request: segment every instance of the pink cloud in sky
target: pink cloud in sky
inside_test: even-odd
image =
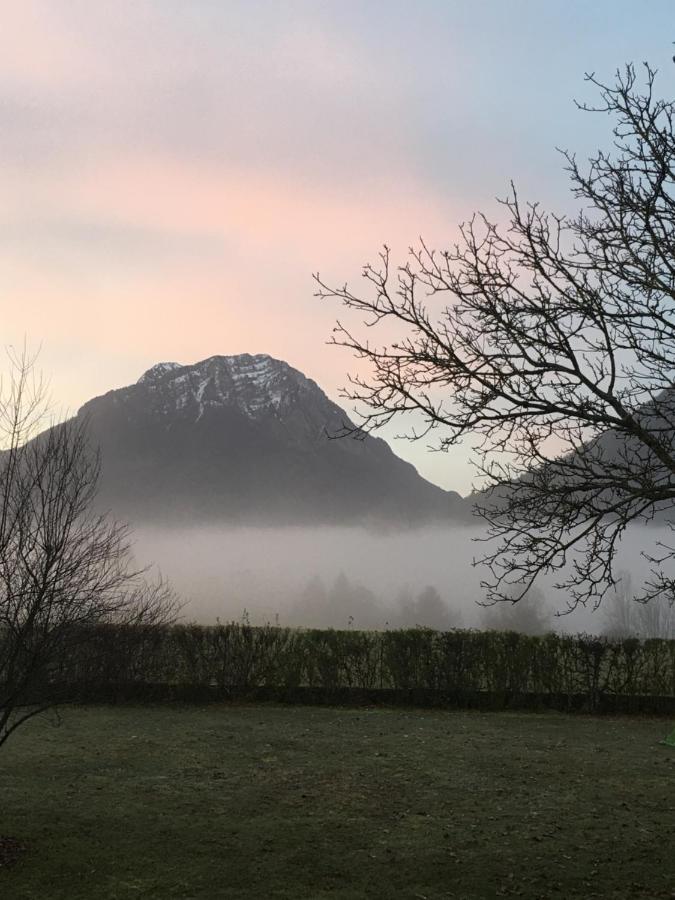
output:
[[[98,221],[181,234],[189,233],[220,236],[225,241],[272,249],[282,243],[285,253],[313,259],[315,265],[326,250],[350,257],[353,252],[383,241],[408,245],[421,230],[443,237],[455,224],[462,210],[452,213],[435,191],[401,171],[382,169],[347,182],[324,180],[262,168],[224,167],[139,155],[125,158],[95,159],[91,164],[59,173],[33,177],[29,183],[12,183],[11,177],[3,187],[6,206],[0,218],[15,221],[39,209],[41,215]]]
[[[269,352],[304,370],[334,397],[355,361],[324,346],[340,308],[314,300],[311,273],[319,270],[328,281],[358,283],[362,264],[375,258],[384,241],[391,245],[398,263],[421,234],[433,246],[447,246],[456,236],[456,224],[477,208],[494,212],[493,196],[503,194],[511,177],[551,209],[568,193],[553,147],[597,141],[572,104],[587,67],[608,73],[628,58],[672,61],[661,37],[673,14],[669,4],[656,3],[649,17],[622,3],[608,17],[593,4],[464,3],[317,3],[312,0],[165,0],[117,0],[22,0],[4,5],[0,39],[0,313],[3,341],[43,343],[42,361],[60,405],[73,409],[95,394],[130,382],[159,360],[194,361],[216,353]],[[458,467],[435,461],[467,488],[470,478],[460,454]]]
[[[29,94],[37,90],[51,94],[68,88],[81,87],[97,68],[97,54],[95,48],[82,41],[65,26],[57,5],[39,0],[22,0],[18,2],[4,4],[2,12],[2,26],[0,30],[0,77],[4,86],[21,86],[27,89]]]
[[[218,331],[227,335],[228,350],[247,351],[255,334],[256,349],[265,349],[272,342],[279,348],[280,324],[292,342],[294,333],[323,342],[327,319],[338,311],[322,309],[312,297],[311,273],[318,269],[337,280],[358,275],[366,253],[374,256],[384,240],[403,251],[416,237],[419,228],[440,239],[454,216],[420,186],[381,173],[368,184],[341,185],[278,177],[277,173],[253,169],[246,171],[179,165],[170,160],[138,159],[99,161],[92,168],[66,174],[57,181],[35,179],[30,188],[42,210],[67,210],[67,217],[80,222],[102,222],[177,238],[173,257],[132,265],[108,252],[103,266],[77,259],[93,251],[88,246],[71,248],[71,262],[63,252],[52,264],[48,256],[37,267],[35,255],[22,259],[20,254],[1,266],[6,297],[10,289],[16,300],[5,312],[5,323],[12,332],[22,327],[54,338],[76,331],[106,351],[123,339],[126,347],[146,348],[153,354],[200,344],[206,352],[219,352]],[[16,223],[30,206],[24,190],[1,216]],[[202,238],[211,250],[201,259],[198,252]],[[92,318],[103,327],[91,332]],[[181,237],[188,250],[181,255]],[[105,242],[96,249],[105,254]]]
[[[67,171],[58,181],[37,179],[30,187],[43,210],[65,210],[74,221],[112,223],[173,240],[171,254],[145,258],[142,253],[134,263],[105,245],[58,247],[54,255],[15,252],[10,260],[0,258],[0,284],[5,332],[19,339],[24,334],[44,344],[43,366],[56,371],[52,387],[61,404],[73,410],[91,396],[136,379],[146,367],[166,358],[188,363],[216,353],[268,352],[302,369],[334,397],[356,363],[346,354],[325,346],[340,308],[314,299],[311,273],[319,269],[330,279],[359,281],[361,263],[375,256],[385,240],[402,254],[423,225],[424,234],[441,241],[456,216],[420,185],[382,171],[368,183],[336,184],[287,178],[258,169],[238,170],[179,165],[175,161],[140,158],[102,161],[77,173]],[[1,218],[20,218],[19,197]],[[203,256],[198,250],[202,239],[209,249]]]
[[[108,6],[73,0],[66,3],[27,0],[6,9],[0,39],[0,75],[14,105],[12,154],[0,166],[0,308],[6,337],[15,340],[26,334],[62,360],[77,342],[93,351],[80,353],[78,378],[61,373],[66,406],[76,406],[93,393],[136,377],[138,368],[167,356],[188,360],[215,353],[268,350],[300,366],[333,393],[348,363],[323,348],[337,310],[314,301],[311,273],[318,269],[337,281],[358,277],[361,265],[386,241],[402,252],[420,233],[441,239],[455,218],[431,183],[405,166],[405,141],[388,139],[397,99],[389,94],[390,70],[368,45],[298,2],[282,17],[264,4],[215,11],[211,29],[208,3],[180,12],[142,1]]]

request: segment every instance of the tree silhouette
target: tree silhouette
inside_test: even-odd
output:
[[[438,429],[440,449],[447,449],[467,435],[476,438],[480,491],[473,499],[487,525],[490,542],[481,560],[488,568],[484,584],[492,600],[524,597],[540,574],[555,573],[558,586],[567,589],[571,608],[580,602],[598,604],[614,583],[617,546],[629,522],[648,520],[672,507],[675,496],[675,242],[675,104],[655,95],[655,72],[646,64],[644,86],[639,88],[635,68],[629,64],[610,85],[586,76],[599,92],[598,105],[584,110],[610,116],[614,123],[610,150],[597,152],[584,166],[568,151],[563,157],[580,210],[574,217],[548,215],[535,203],[524,203],[513,187],[503,206],[505,225],[478,215],[461,227],[461,243],[437,252],[422,241],[397,268],[386,246],[377,264],[364,267],[365,292],[329,285],[317,274],[318,297],[339,299],[349,311],[347,320],[336,324],[332,340],[366,363],[365,373],[352,378],[344,395],[366,408],[360,431],[374,429],[412,411],[423,414],[424,427],[407,435],[418,440]],[[653,572],[641,591],[642,599],[674,593],[675,581],[663,564],[675,551],[667,546],[652,557]],[[368,329],[349,325],[355,312]]]
[[[99,459],[88,444],[86,426],[73,420],[37,433],[46,421],[45,389],[28,354],[9,352],[10,367],[0,387],[0,641],[0,747],[25,721],[59,701],[59,685],[73,677],[73,670],[96,626],[126,624],[151,626],[171,620],[176,611],[175,599],[167,583],[146,584],[142,573],[130,564],[130,529],[91,510],[99,473]]]

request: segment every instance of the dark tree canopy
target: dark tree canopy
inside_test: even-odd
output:
[[[643,85],[630,64],[609,85],[587,75],[599,93],[598,105],[584,110],[609,115],[614,123],[611,147],[581,164],[571,152],[563,155],[579,210],[575,217],[546,214],[537,203],[523,203],[514,187],[503,204],[504,222],[494,223],[479,214],[461,227],[461,242],[438,252],[422,242],[396,267],[386,246],[377,264],[364,267],[365,292],[332,287],[317,275],[318,296],[336,298],[363,317],[367,332],[338,322],[332,340],[366,361],[368,374],[352,378],[345,396],[368,407],[361,426],[367,432],[409,411],[422,412],[426,428],[409,436],[416,440],[439,428],[438,446],[444,450],[470,434],[479,440],[477,465],[484,480],[475,505],[488,524],[487,587],[492,599],[519,599],[541,573],[556,573],[559,586],[568,588],[571,604],[599,602],[613,583],[617,543],[631,521],[651,519],[675,500],[675,400],[672,389],[675,364],[675,102],[656,98],[654,71],[645,64]],[[641,597],[645,599],[675,588],[664,564],[673,553],[665,546]]]

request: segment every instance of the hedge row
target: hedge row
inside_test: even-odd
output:
[[[542,705],[568,705],[575,708],[653,708],[655,698],[661,698],[667,707],[675,707],[675,641],[626,639],[618,641],[584,635],[571,636],[552,634],[536,637],[510,632],[485,632],[466,630],[442,632],[420,629],[380,632],[292,629],[234,623],[215,626],[182,625],[164,629],[99,627],[90,634],[79,655],[72,656],[53,677],[60,681],[88,685],[90,692],[106,692],[112,686],[126,685],[125,690],[140,696],[152,685],[172,686],[173,695],[216,692],[240,695],[253,692],[279,697],[335,695],[352,693],[445,696],[470,705],[481,705],[477,698],[493,697],[492,705],[528,705],[528,698],[539,697]],[[617,698],[652,698],[652,703],[621,703]]]

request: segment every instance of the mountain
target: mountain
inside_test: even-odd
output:
[[[342,409],[326,397],[317,384],[284,362],[264,355],[215,356],[190,366],[162,362],[148,370],[137,383],[86,402],[77,415],[87,419],[93,443],[101,448],[102,472],[99,502],[118,516],[135,522],[156,521],[180,524],[213,522],[264,523],[382,523],[397,525],[466,518],[466,508],[458,494],[442,490],[421,478],[413,466],[397,457],[385,441],[372,437],[331,439],[350,420]]]
[[[509,501],[517,498],[520,515],[534,519],[533,507],[545,518],[558,519],[575,514],[595,517],[599,512],[632,521],[661,526],[664,522],[675,523],[675,483],[672,462],[675,457],[675,388],[668,388],[652,395],[648,402],[636,405],[630,394],[620,398],[623,405],[631,411],[631,422],[602,430],[555,458],[537,465],[514,481],[491,489],[487,488],[468,498],[466,502],[496,510],[506,508]],[[653,443],[654,450],[633,431],[638,424]]]

